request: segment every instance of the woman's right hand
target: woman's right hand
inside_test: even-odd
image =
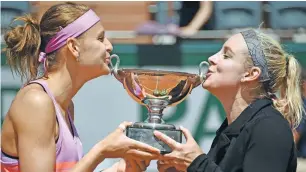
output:
[[[97,145],[102,147],[102,151],[101,153],[103,154],[104,158],[115,158],[134,159],[140,161],[156,159],[158,159],[158,158],[160,154],[160,150],[146,144],[129,138],[125,135],[125,131],[126,127],[132,125],[132,123],[130,122],[124,122],[119,125],[117,129],[110,134],[104,139],[100,142]]]

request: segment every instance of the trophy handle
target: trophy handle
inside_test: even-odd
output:
[[[209,63],[205,61],[202,61],[199,65],[199,74],[201,83],[203,83],[206,79],[206,74],[208,71],[209,67]]]
[[[118,55],[114,54],[110,56],[110,64],[109,64],[111,69],[111,73],[118,79],[121,80],[118,73],[119,63],[120,65],[120,59]],[[116,58],[116,62],[115,65],[113,65],[112,60],[114,58]]]

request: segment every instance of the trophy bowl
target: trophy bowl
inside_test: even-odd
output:
[[[126,135],[130,138],[143,142],[159,149],[160,149],[161,153],[169,153],[172,151],[170,147],[155,137],[153,133],[155,129],[161,132],[178,142],[182,143],[182,132],[172,124],[167,124],[162,118],[164,108],[171,106],[175,106],[186,99],[193,89],[202,84],[205,80],[209,65],[208,63],[204,61],[200,63],[199,70],[199,74],[194,74],[183,72],[156,70],[134,69],[119,69],[120,57],[114,54],[110,57],[111,61],[110,65],[112,73],[118,81],[120,81],[131,98],[148,109],[148,118],[143,122],[136,122],[131,126],[127,127],[126,131]],[[116,59],[115,65],[112,64],[112,59]]]

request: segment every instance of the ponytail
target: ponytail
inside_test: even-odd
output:
[[[282,84],[281,89],[281,98],[279,99],[274,100],[274,105],[283,115],[290,123],[293,128],[296,128],[299,124],[302,119],[302,115],[305,110],[304,110],[300,83],[301,69],[300,65],[296,59],[291,55],[287,55],[286,75]]]
[[[39,64],[38,59],[38,55],[40,48],[41,42],[40,29],[38,21],[37,21],[29,15],[25,15],[17,18],[12,22],[18,21],[16,20],[23,21],[25,24],[22,26],[18,26],[10,30],[4,35],[4,39],[6,44],[5,52],[6,52],[7,61],[10,66],[13,73],[20,75],[22,80],[25,79],[28,81],[32,80],[36,78],[38,66]]]

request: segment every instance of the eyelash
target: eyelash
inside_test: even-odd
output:
[[[231,57],[230,56],[226,54],[221,55],[226,59]]]
[[[99,41],[103,42],[105,38],[103,37],[98,38]]]

